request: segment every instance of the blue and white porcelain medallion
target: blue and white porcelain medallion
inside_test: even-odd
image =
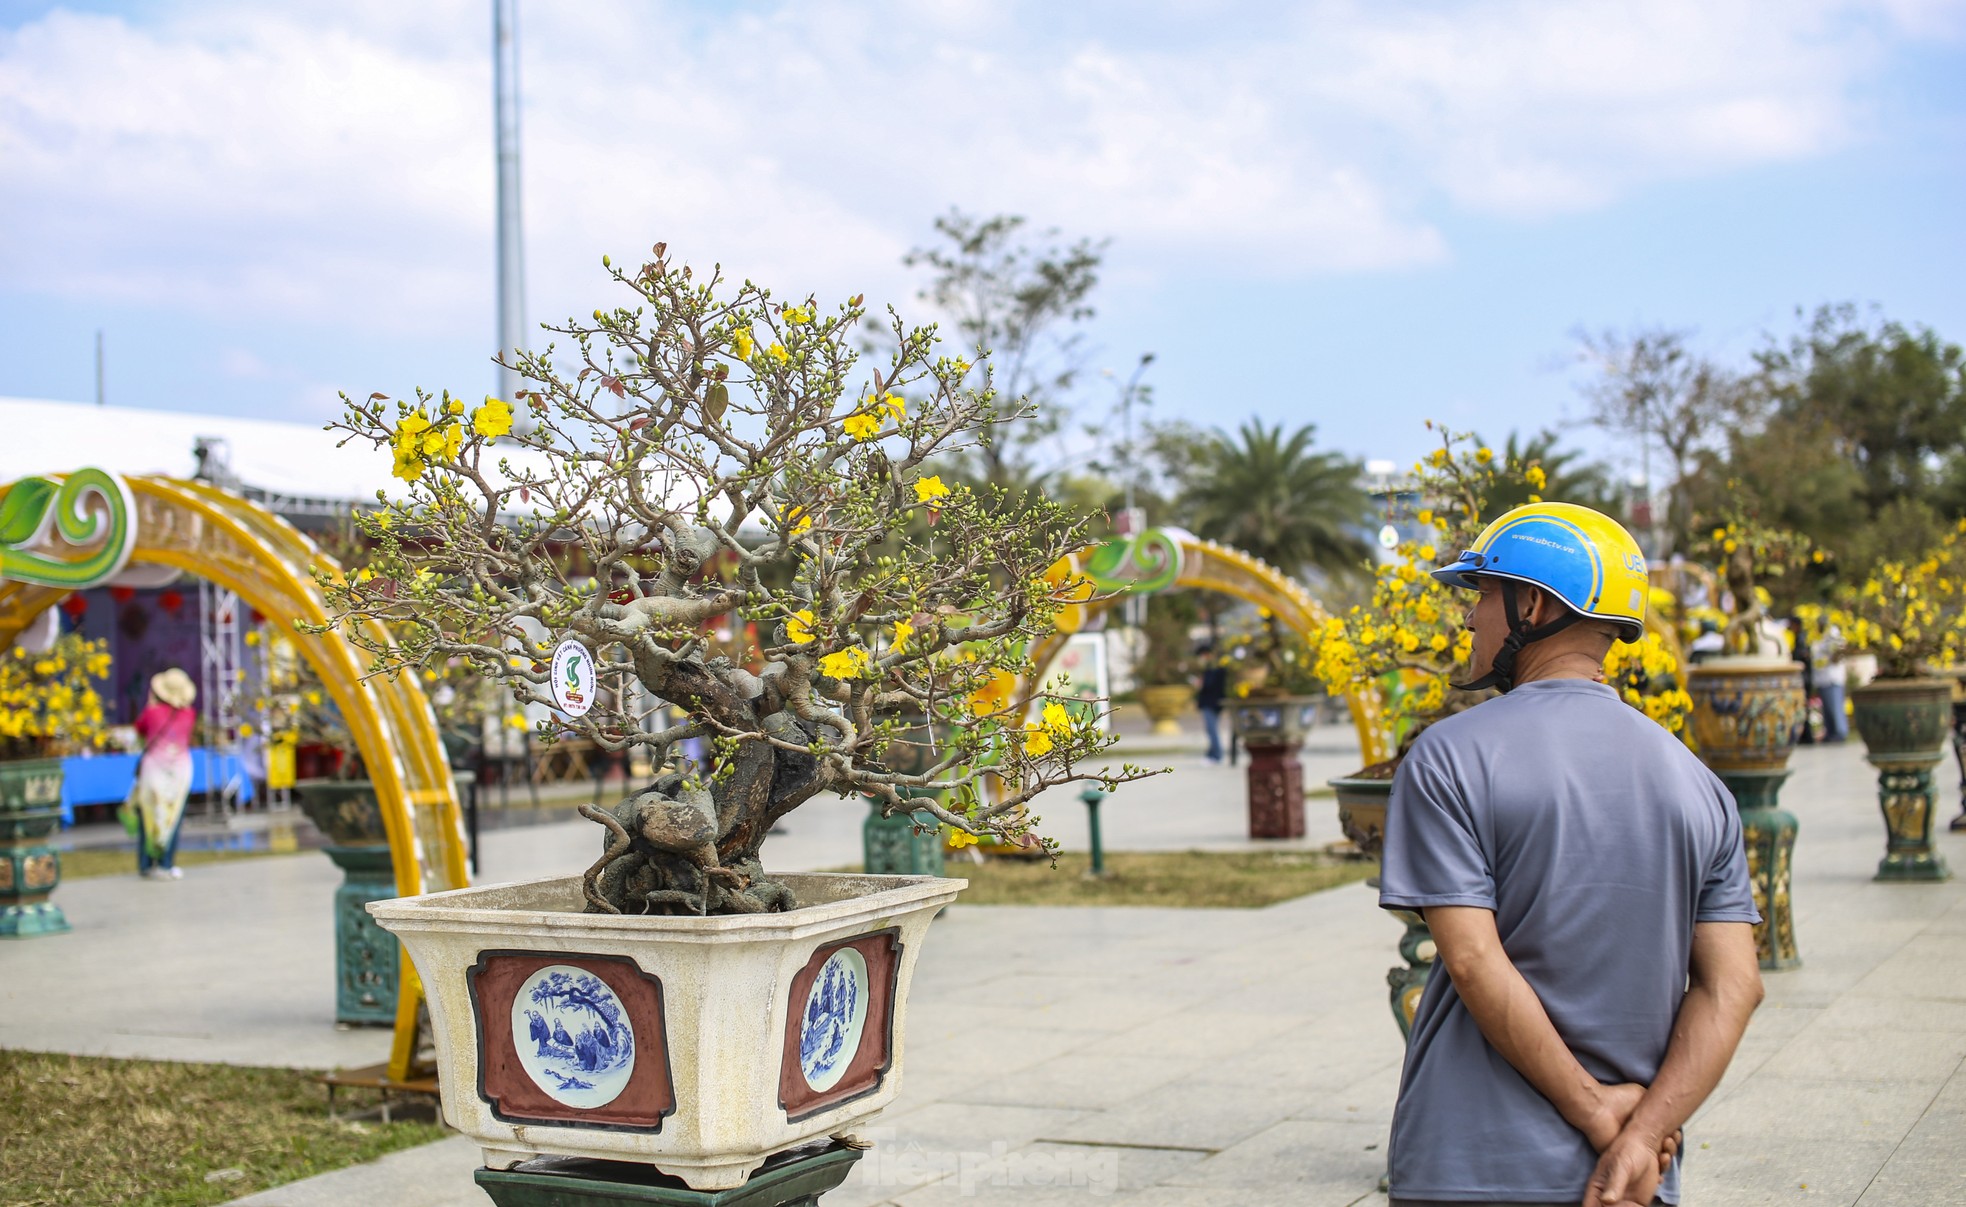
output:
[[[846,1072],[860,1046],[868,1010],[869,973],[865,959],[854,947],[841,947],[827,959],[812,984],[804,1007],[799,1042],[802,1075],[813,1091],[824,1092],[836,1086]]]
[[[596,1109],[614,1100],[626,1088],[634,1069],[636,1041],[624,1006],[608,984],[592,974],[567,965],[548,965],[527,978],[515,996],[512,1008],[512,1038],[523,1070],[551,1099],[575,1109]]]

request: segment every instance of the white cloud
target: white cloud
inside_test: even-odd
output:
[[[1862,92],[1905,38],[1955,35],[1962,4],[1937,0],[1655,0],[1648,4],[1512,0],[1441,7],[1329,1],[1301,6],[1190,3],[1086,5],[816,1],[739,10],[619,1],[522,8],[530,309],[535,319],[591,306],[600,252],[630,255],[663,237],[693,260],[740,257],[731,270],[792,287],[899,297],[910,287],[897,259],[950,202],[1117,238],[1116,268],[1138,280],[1169,264],[1244,277],[1399,268],[1450,254],[1430,216],[1452,206],[1526,217],[1601,204],[1651,182],[1815,155],[1864,134]],[[255,5],[204,0],[154,23],[57,12],[0,36],[0,273],[26,289],[434,333],[489,330],[492,243],[489,22],[482,2]]]

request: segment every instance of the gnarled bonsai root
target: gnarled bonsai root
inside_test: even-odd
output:
[[[742,860],[736,868],[721,867],[717,852],[715,822],[699,804],[672,798],[657,788],[632,796],[607,811],[583,804],[577,811],[610,831],[603,855],[587,870],[582,883],[589,913],[693,915],[772,912],[793,908],[797,902],[783,884],[765,878],[756,860]]]

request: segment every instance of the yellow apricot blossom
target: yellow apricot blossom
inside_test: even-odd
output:
[[[512,412],[509,404],[499,398],[487,397],[484,403],[473,412],[471,419],[473,431],[480,437],[491,439],[508,434],[512,429]]]
[[[812,629],[815,619],[814,613],[809,609],[801,609],[786,619],[787,639],[798,645],[810,644],[815,638]]]
[[[822,674],[838,679],[858,678],[871,664],[871,657],[865,647],[853,646],[824,656],[820,660],[820,670]]]

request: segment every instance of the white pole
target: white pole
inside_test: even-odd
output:
[[[95,352],[95,402],[98,407],[105,405],[104,333],[101,328],[96,331]]]
[[[499,349],[509,363],[518,349],[524,342],[524,267],[521,199],[518,45],[516,27],[516,0],[493,0],[494,34],[494,95],[497,183],[497,276]],[[521,386],[521,375],[511,368],[502,366],[498,375],[498,395],[511,403]]]

